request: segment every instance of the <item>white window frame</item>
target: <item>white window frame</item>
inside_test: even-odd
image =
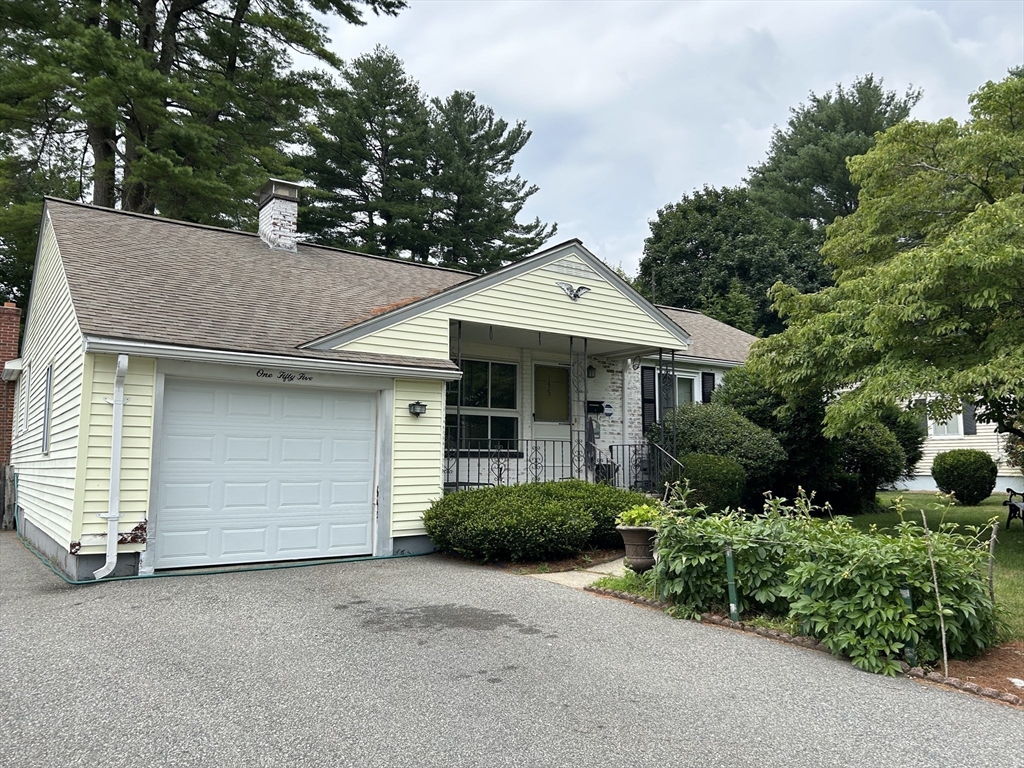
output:
[[[698,387],[701,380],[701,372],[697,372],[676,372],[674,376],[675,380],[674,384],[676,396],[678,397],[678,383],[679,379],[689,379],[691,387],[691,399],[689,404],[700,403]],[[656,413],[661,413],[661,395],[662,389],[659,385],[655,387],[656,409]],[[666,373],[665,376],[672,376],[672,373]],[[658,381],[658,375],[656,371],[656,381]],[[677,401],[676,406],[680,405]]]
[[[52,363],[45,368],[44,377],[44,389],[42,423],[41,450],[44,455],[50,453],[52,414],[53,386],[53,365]]]
[[[962,413],[956,413],[948,420],[942,422],[929,418],[929,433],[931,437],[940,438],[962,438],[964,435]],[[947,427],[951,423],[955,423],[957,432],[952,434],[946,433],[941,434],[936,431],[940,426]]]
[[[26,363],[22,374],[19,380],[21,384],[21,391],[19,392],[18,415],[18,435],[22,434],[27,431],[29,423],[30,386],[31,380],[31,363]]]
[[[447,403],[447,388],[445,399],[446,415],[444,428],[446,432],[449,428],[447,416],[458,418],[457,414],[464,416],[487,416],[488,429],[487,446],[495,440],[502,440],[506,438],[496,438],[491,435],[491,417],[516,418],[516,433],[515,444],[523,439],[522,431],[523,421],[521,412],[522,394],[522,382],[520,376],[521,365],[518,361],[476,357],[464,357],[461,362],[487,363],[488,367],[488,402],[490,402],[492,389],[491,380],[491,366],[495,364],[512,366],[515,370],[514,374],[516,389],[515,397],[516,403],[514,408],[505,408],[461,405],[461,408]],[[465,450],[460,445],[459,450]]]

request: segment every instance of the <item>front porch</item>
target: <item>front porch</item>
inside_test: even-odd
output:
[[[627,344],[597,338],[573,336],[454,320],[451,324],[450,350],[464,377],[447,387],[443,457],[445,492],[477,487],[577,479],[658,493],[667,471],[676,463],[674,457],[643,439],[644,410],[658,408],[659,416],[675,405],[675,351]],[[656,400],[642,392],[639,371],[641,356],[657,358],[664,390]]]

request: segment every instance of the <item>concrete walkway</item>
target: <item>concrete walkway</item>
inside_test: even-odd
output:
[[[441,768],[542,766],[583,768],[612,766],[844,768],[1020,768],[1024,754],[1024,715],[998,704],[903,680],[865,674],[832,657],[665,615],[531,578],[435,556],[68,586],[8,533],[0,534],[0,764],[5,768],[68,767],[255,768],[342,766]]]
[[[528,574],[533,577],[541,580],[582,590],[604,576],[622,576],[625,572],[624,557],[605,563],[598,564],[582,569],[563,572]]]

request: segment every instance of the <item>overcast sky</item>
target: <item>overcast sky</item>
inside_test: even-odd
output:
[[[482,0],[409,0],[410,7],[395,18],[373,18],[362,29],[332,21],[333,50],[344,59],[355,58],[381,42],[396,53],[427,95],[445,97],[455,90],[469,90],[509,122],[524,120],[534,135],[517,159],[516,172],[540,188],[525,213],[560,225],[555,241],[578,237],[596,255],[634,275],[656,210],[705,185],[735,185],[765,156],[773,126],[785,124],[792,106],[867,72],[884,78],[886,87],[902,93],[911,85],[925,91],[914,118],[967,117],[967,96],[985,81],[1002,79],[1009,67],[1024,63],[1024,1],[960,2],[721,2]]]

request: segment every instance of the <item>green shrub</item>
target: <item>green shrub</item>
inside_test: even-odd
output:
[[[516,486],[516,493],[522,495],[525,503],[552,503],[584,511],[592,517],[595,524],[587,544],[596,547],[616,547],[621,545],[621,538],[615,529],[617,517],[626,509],[649,502],[647,495],[603,484],[595,484],[580,480],[557,481]]]
[[[725,546],[733,548],[739,611],[785,612],[811,635],[865,670],[896,675],[900,660],[911,643],[916,647],[918,664],[938,661],[942,642],[927,542],[923,528],[910,522],[901,524],[894,535],[858,532],[845,517],[817,520],[808,501],[799,497],[792,507],[770,498],[763,514],[748,519],[736,513],[706,517],[682,514],[666,518],[660,526],[656,574],[661,596],[691,614],[728,605]],[[931,533],[931,546],[938,576],[949,653],[955,656],[974,656],[997,641],[1000,624],[980,569],[986,556],[984,541],[942,530]],[[913,607],[908,607],[899,592],[908,588]]]
[[[467,490],[449,494],[434,502],[424,515],[424,525],[429,536],[439,550],[482,562],[554,559],[575,555],[585,546],[595,526],[594,519],[588,511],[575,504],[539,499],[534,490],[537,486],[513,486]]]
[[[901,477],[907,478],[913,477],[915,468],[923,456],[923,448],[927,435],[926,419],[923,410],[920,406],[906,410],[893,404],[880,409],[878,416],[880,423],[892,432],[904,453],[905,464]]]
[[[679,515],[665,518],[659,530],[656,576],[662,599],[683,607],[686,613],[698,613],[710,608],[728,605],[725,545],[732,544],[739,611],[760,610],[784,612],[787,604],[781,597],[780,590],[785,583],[789,557],[783,533],[772,529],[786,524],[781,518],[757,517],[750,519],[737,512],[709,516]]]
[[[873,503],[879,485],[893,483],[904,474],[906,463],[906,457],[898,441],[891,431],[879,423],[866,423],[846,434],[840,439],[841,451],[840,463],[845,470],[859,476],[859,491],[862,499]]]
[[[739,463],[747,474],[747,498],[752,498],[771,487],[773,477],[787,456],[778,440],[767,430],[757,426],[734,410],[720,403],[682,405],[669,413],[663,426],[654,428],[648,437],[675,455],[686,455],[696,453],[730,457]]]
[[[620,514],[616,520],[617,525],[629,527],[654,527],[659,521],[664,514],[664,512],[660,505],[655,503],[644,503],[631,507]]]
[[[973,449],[958,449],[937,454],[933,462],[932,475],[939,489],[946,493],[952,493],[960,505],[973,506],[978,504],[990,495],[995,487],[998,469],[993,459],[985,452]]]
[[[931,664],[941,659],[941,629],[924,529],[913,523],[901,523],[895,535],[859,532],[851,528],[844,517],[834,521],[822,521],[820,534],[810,556],[790,569],[782,594],[791,601],[790,617],[800,621],[809,633],[823,641],[833,653],[848,656],[855,665],[870,671],[895,675],[910,643],[915,645],[917,664]],[[980,568],[986,556],[983,546],[963,535],[946,532],[932,532],[931,541],[938,576],[949,654],[969,658],[998,642],[999,621]],[[906,606],[899,591],[908,588],[912,607]]]
[[[735,509],[742,503],[747,474],[737,461],[725,456],[695,453],[681,457],[680,460],[684,467],[682,474],[689,483],[692,493],[689,499],[694,503],[703,504],[707,512],[713,514],[721,512],[728,507]]]

